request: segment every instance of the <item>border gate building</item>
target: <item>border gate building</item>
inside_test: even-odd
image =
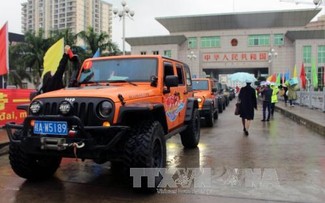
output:
[[[307,76],[310,79],[312,62],[315,61],[317,67],[318,67],[319,81],[323,81],[325,61],[325,16],[319,18],[318,21],[310,22],[320,11],[320,9],[302,9],[298,10],[292,10],[238,13],[217,14],[171,17],[158,17],[155,19],[170,32],[170,35],[126,38],[126,40],[131,46],[131,54],[160,54],[186,62],[190,66],[193,77],[200,77],[204,75],[209,75],[219,79],[222,83],[228,83],[226,75],[241,71],[252,73],[256,77],[269,75],[275,73],[281,73],[290,72],[292,77],[293,68],[297,65],[298,75],[303,62],[304,64]],[[325,86],[321,82],[319,86]]]

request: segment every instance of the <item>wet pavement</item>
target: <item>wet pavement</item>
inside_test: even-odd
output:
[[[112,173],[109,163],[98,165],[89,160],[83,162],[72,159],[64,159],[54,178],[48,181],[32,183],[16,176],[10,167],[7,155],[0,156],[0,202],[132,202],[267,202],[324,202],[325,198],[325,137],[278,112],[270,122],[261,122],[261,105],[249,130],[250,134],[247,138],[243,133],[240,118],[233,115],[235,102],[233,100],[225,111],[220,115],[213,128],[202,127],[201,132],[201,140],[198,148],[191,150],[184,150],[181,143],[179,136],[169,139],[167,143],[167,168],[174,169],[167,172],[173,176],[178,188],[161,188],[158,194],[152,195],[136,194],[127,184],[123,182],[121,177]],[[205,170],[207,179],[202,182],[206,185],[195,186],[186,184],[191,174],[198,169]],[[186,179],[180,179],[184,173],[188,175]]]

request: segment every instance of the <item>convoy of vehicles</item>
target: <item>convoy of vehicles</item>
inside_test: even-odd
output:
[[[113,167],[118,167],[120,171],[124,171],[126,176],[130,177],[129,172],[131,168],[164,168],[166,164],[166,139],[179,134],[184,148],[196,148],[200,139],[200,116],[204,117],[209,127],[214,125],[214,120],[218,118],[218,113],[225,109],[226,105],[222,89],[218,89],[218,83],[213,79],[196,79],[193,84],[189,67],[184,63],[157,55],[133,55],[131,56],[121,56],[103,57],[86,59],[80,68],[76,86],[41,94],[34,98],[27,109],[28,115],[22,124],[8,123],[6,129],[10,140],[9,155],[11,167],[18,176],[31,180],[42,180],[50,177],[55,173],[64,157],[75,157],[83,160],[90,159],[99,164],[110,161]],[[144,179],[141,183],[141,190],[155,192],[161,178],[158,174],[154,186],[150,186]],[[201,91],[197,84],[204,82],[207,89]]]

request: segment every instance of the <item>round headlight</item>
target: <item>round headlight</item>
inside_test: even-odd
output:
[[[103,117],[108,117],[112,111],[113,106],[112,105],[111,103],[107,101],[104,101],[100,103],[99,106],[99,114]]]
[[[64,102],[61,102],[59,106],[59,110],[62,115],[66,115],[70,113],[72,111],[72,107],[71,103],[67,101],[62,101]]]
[[[39,114],[41,110],[42,106],[42,103],[39,101],[36,101],[32,102],[29,108],[30,112],[34,115]]]
[[[197,99],[200,104],[202,101],[202,100],[203,99],[199,98]]]

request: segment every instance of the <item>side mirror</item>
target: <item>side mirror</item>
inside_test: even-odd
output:
[[[177,87],[178,85],[178,77],[174,75],[167,75],[165,78],[165,84],[167,87],[168,88],[173,87]]]
[[[178,85],[178,77],[173,75],[168,75],[165,77],[165,81],[164,82],[167,87],[167,91],[165,88],[164,93],[164,94],[166,93],[170,93],[170,87],[177,87]]]
[[[215,87],[213,87],[212,90],[213,93],[217,92],[218,89]]]

